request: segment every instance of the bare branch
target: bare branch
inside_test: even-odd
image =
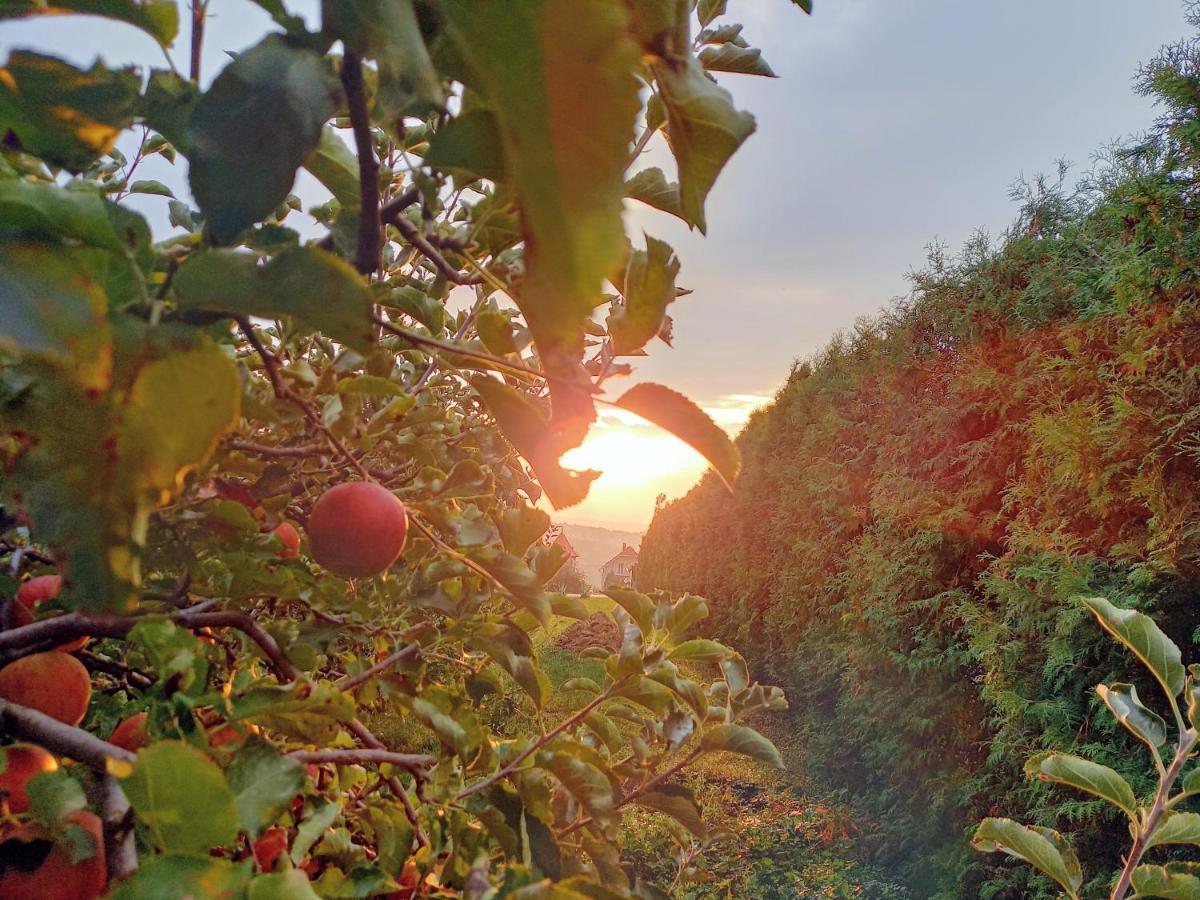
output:
[[[107,773],[107,759],[114,759],[132,764],[136,759],[135,754],[100,739],[84,730],[58,721],[37,710],[0,699],[0,724],[5,732],[35,743],[58,755],[63,755],[84,764],[98,773]]]
[[[473,285],[485,283],[485,279],[479,275],[466,275],[453,266],[444,256],[420,231],[418,227],[397,212],[384,221],[398,229],[405,240],[409,243],[434,265],[438,272],[449,281],[457,285]]]
[[[353,676],[346,676],[335,682],[335,687],[343,691],[349,691],[379,674],[396,664],[417,657],[421,651],[420,644],[412,643],[365,670]]]
[[[415,775],[423,774],[423,770],[437,763],[437,758],[429,755],[399,753],[374,748],[358,749],[303,751],[293,751],[285,754],[290,758],[306,764],[332,763],[342,765],[367,763],[378,764],[390,764],[404,769]]]

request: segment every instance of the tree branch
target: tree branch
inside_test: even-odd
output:
[[[335,682],[335,687],[343,691],[349,691],[379,674],[397,663],[419,656],[421,649],[418,643],[412,643],[365,670],[353,676],[346,676]]]
[[[407,754],[372,748],[358,749],[305,751],[293,751],[285,754],[290,758],[306,764],[332,763],[342,765],[366,763],[395,765],[408,771],[415,776],[424,774],[424,770],[438,762],[436,757],[420,754]]]
[[[0,659],[11,659],[35,651],[45,645],[56,645],[80,636],[124,638],[143,617],[136,616],[118,617],[98,617],[74,612],[0,633]],[[174,622],[190,629],[209,627],[231,627],[243,632],[258,645],[283,681],[292,681],[302,677],[302,673],[289,661],[276,641],[248,613],[237,611],[182,610],[167,616]]]
[[[485,283],[485,279],[479,275],[466,275],[453,266],[444,256],[420,231],[418,227],[397,212],[389,213],[389,217],[384,220],[386,224],[390,224],[397,228],[405,239],[427,259],[433,264],[437,271],[449,281],[457,285],[473,285]]]
[[[491,786],[514,772],[528,758],[564,731],[582,722],[590,712],[613,695],[614,691],[626,680],[622,678],[614,682],[604,691],[570,717],[548,732],[543,735],[528,748],[503,767],[484,779],[468,787],[463,788],[454,798],[455,803]]]
[[[362,61],[357,54],[347,51],[344,55],[341,70],[341,79],[348,103],[351,124],[357,150],[360,184],[360,212],[357,249],[354,264],[360,273],[368,275],[377,270],[382,243],[379,189],[379,166],[376,158],[363,81]]]
[[[62,723],[37,710],[0,699],[0,723],[6,733],[13,734],[37,744],[56,754],[65,756],[84,764],[98,773],[107,773],[107,759],[114,759],[132,764],[137,760],[135,754],[100,739],[82,729]]]

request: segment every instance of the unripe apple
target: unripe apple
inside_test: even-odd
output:
[[[143,711],[134,714],[120,722],[109,737],[108,742],[116,746],[131,752],[136,752],[145,746],[149,742],[148,725],[148,713]]]
[[[26,785],[30,778],[39,773],[55,771],[58,767],[56,759],[47,751],[41,747],[30,744],[14,744],[4,748],[6,762],[0,774],[0,793],[6,796],[9,813],[18,814],[27,811],[29,807]]]
[[[62,577],[57,574],[35,576],[22,583],[18,589],[13,610],[14,625],[18,627],[30,624],[34,621],[36,607],[43,602],[57,598],[62,588]],[[54,648],[68,653],[82,648],[88,641],[86,635]]]
[[[346,577],[370,577],[385,571],[399,558],[404,546],[407,530],[407,514],[403,503],[391,493],[377,484],[369,482],[351,482],[338,485],[325,492],[313,506],[307,525],[310,550],[314,559],[331,572]]]
[[[0,669],[0,698],[37,710],[63,723],[74,726],[82,720],[90,702],[91,684],[89,672],[77,659],[59,651],[48,651],[23,657]]]
[[[94,900],[105,893],[107,878],[102,823],[96,815],[86,810],[78,810],[65,816],[65,822],[81,827],[93,840],[92,856],[72,863],[72,849],[53,842],[51,834],[40,823],[26,823],[0,833],[0,898],[36,898],[40,900]]]
[[[298,557],[300,545],[300,536],[298,531],[291,523],[284,521],[275,527],[272,532],[277,539],[283,544],[283,548],[279,551],[278,556],[283,559],[288,559]]]

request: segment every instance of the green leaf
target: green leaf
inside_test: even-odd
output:
[[[220,769],[200,750],[178,741],[161,741],[140,750],[131,775],[121,783],[139,821],[146,826],[148,837],[159,851],[208,853],[209,849],[231,843],[236,835],[238,823],[234,797]]]
[[[500,355],[505,355],[518,352],[513,334],[512,321],[508,316],[498,310],[488,309],[482,309],[476,318],[476,325],[479,335],[485,346],[490,352]]]
[[[811,15],[813,7],[812,0],[792,0],[793,4],[797,6],[806,13]]]
[[[320,900],[320,897],[313,888],[304,872],[299,869],[292,869],[282,872],[258,875],[249,882],[245,900]]]
[[[170,47],[178,33],[178,9],[175,0],[5,0],[0,6],[0,20],[35,15],[58,15],[72,13],[90,14],[125,22],[141,29],[153,37],[164,47]]]
[[[281,755],[273,747],[258,739],[251,739],[240,749],[236,758],[227,771],[229,785],[234,793],[240,827],[254,839],[288,808],[294,797],[304,789],[306,778],[304,767],[296,761]]]
[[[421,117],[444,107],[445,93],[421,33],[413,0],[322,0],[322,17],[325,31],[342,41],[350,51],[376,59],[379,85],[376,100],[378,117],[388,121],[405,116]]]
[[[480,395],[506,439],[531,464],[543,490],[556,508],[571,506],[583,500],[591,483],[601,473],[589,470],[581,471],[566,470],[557,462],[562,450],[553,438],[548,420],[533,400],[495,379],[479,376],[471,379],[471,383]]]
[[[200,96],[200,90],[194,83],[173,72],[156,70],[151,73],[145,92],[138,102],[138,113],[149,126],[158,132],[176,148],[185,153],[189,150],[187,128],[191,114]]]
[[[447,0],[439,5],[449,37],[466,68],[462,80],[478,94],[495,119],[504,156],[507,182],[520,209],[525,271],[517,300],[551,381],[554,430],[542,458],[552,458],[581,442],[596,413],[581,365],[584,325],[600,298],[602,282],[621,257],[624,244],[622,217],[623,176],[640,102],[636,77],[640,51],[629,35],[626,7],[622,0],[522,0],[483,4],[468,0]],[[563,503],[561,486],[543,485],[555,506],[569,505],[585,495],[588,480],[574,484],[576,499]]]
[[[1136,897],[1155,897],[1167,900],[1194,900],[1200,896],[1200,878],[1187,869],[1182,869],[1173,863],[1163,866],[1143,864],[1135,868],[1132,874],[1131,883],[1136,893]]]
[[[678,392],[654,383],[643,383],[632,388],[620,397],[615,404],[669,431],[694,448],[710,462],[718,475],[730,490],[740,468],[740,455],[732,440],[693,402]]]
[[[549,514],[539,508],[524,505],[504,509],[500,514],[498,525],[500,534],[506,550],[515,555],[521,556],[549,529],[551,522]]]
[[[325,834],[341,813],[341,805],[336,802],[326,802],[315,806],[298,826],[296,835],[292,842],[290,858],[294,865],[300,865],[311,849]]]
[[[611,588],[603,592],[624,609],[638,626],[643,635],[649,635],[653,628],[654,604],[647,595],[629,589]]]
[[[112,148],[120,132],[132,124],[135,103],[140,87],[140,78],[134,70],[112,71],[97,62],[90,70],[79,69],[53,57],[18,50],[12,52],[5,67],[0,70],[0,135],[11,132],[20,148],[75,173],[81,172]]]
[[[747,74],[773,78],[777,76],[762,57],[761,50],[754,48],[742,47],[730,42],[713,46],[709,46],[702,49],[699,55],[700,62],[706,71],[722,71],[741,74]]]
[[[129,192],[140,194],[162,196],[174,198],[174,195],[170,188],[161,182],[154,180],[140,180],[132,183],[129,188]]]
[[[1168,844],[1200,844],[1200,814],[1193,812],[1168,812],[1160,821],[1146,843],[1146,847]]]
[[[501,140],[495,116],[487,110],[477,109],[453,118],[432,135],[424,159],[426,164],[436,168],[465,174],[472,179],[483,178],[499,182],[506,180],[507,174]]]
[[[44,356],[74,374],[82,387],[97,389],[107,386],[111,362],[110,328],[105,315],[107,305],[105,296],[81,264],[78,253],[44,244],[7,242],[0,244],[0,270],[5,274],[0,280],[0,347],[10,352]]]
[[[281,732],[296,740],[317,744],[332,742],[342,730],[342,726],[355,718],[356,710],[353,698],[326,682],[309,687],[298,681],[283,685],[261,681],[233,698],[234,719],[257,722],[272,730]]]
[[[139,869],[131,877],[118,883],[114,881],[109,900],[179,900],[186,897],[242,897],[252,864],[250,859],[236,865],[225,859],[201,855],[168,853],[161,855],[148,855],[139,860]]]
[[[1071,899],[1078,898],[1082,877],[1079,861],[1075,853],[1057,832],[1048,829],[1028,827],[1006,818],[986,818],[979,825],[972,840],[972,847],[983,852],[1002,851],[1027,862],[1059,884]]]
[[[373,338],[371,317],[372,299],[366,283],[344,259],[311,246],[286,249],[260,269],[253,254],[229,250],[215,250],[193,255],[179,270],[174,281],[175,294],[181,308],[267,317],[294,316],[309,327],[362,352],[369,351]]]
[[[689,57],[679,62],[656,61],[652,66],[666,115],[666,135],[678,165],[682,209],[686,220],[696,226],[702,233],[706,232],[705,200],[726,162],[755,129],[754,117],[735,108],[729,93],[709,79],[696,58]]]
[[[119,211],[96,190],[83,186],[66,190],[56,185],[13,179],[0,181],[0,236],[6,238],[33,238],[53,242],[66,240],[75,241],[122,255],[141,244],[142,229],[120,225],[125,214]],[[142,222],[141,218],[130,213],[133,222]]]
[[[706,752],[725,751],[747,756],[767,763],[777,768],[783,768],[784,764],[778,751],[772,742],[752,728],[734,724],[721,724],[706,729],[701,740],[701,746]]]
[[[1025,765],[1026,775],[1044,781],[1061,783],[1100,797],[1121,809],[1132,819],[1137,819],[1137,802],[1132,789],[1128,782],[1112,769],[1106,766],[1068,754],[1052,752],[1035,755]]]
[[[61,768],[50,772],[39,772],[26,782],[25,790],[29,803],[29,811],[36,820],[52,828],[58,826],[68,814],[87,807],[87,800],[78,781]]]
[[[536,766],[550,772],[582,806],[590,816],[598,821],[604,821],[612,817],[615,807],[613,786],[602,770],[570,753],[564,752],[539,752],[535,758]]]
[[[686,221],[682,208],[678,184],[667,181],[663,171],[655,166],[640,171],[631,177],[625,184],[625,197],[642,202],[652,207]]]
[[[209,457],[222,436],[236,424],[241,392],[235,365],[212,340],[199,336],[194,347],[152,362],[141,369],[125,400],[117,441],[117,452],[124,465],[131,466],[141,492],[150,492],[155,501],[171,496],[181,489],[186,475]]]
[[[700,0],[697,9],[697,13],[701,26],[707,26],[718,17],[725,14],[727,5],[727,0]]]
[[[639,805],[667,814],[682,824],[697,837],[704,838],[706,831],[699,806],[691,790],[684,786],[666,783],[661,785],[654,790],[639,795],[635,802]]]
[[[1167,727],[1164,720],[1141,703],[1135,687],[1131,684],[1116,683],[1110,686],[1101,684],[1096,687],[1097,693],[1118,721],[1122,725],[1153,750],[1163,745],[1167,738]]]
[[[362,394],[376,396],[405,396],[405,391],[401,386],[384,377],[372,375],[359,375],[337,381],[336,390],[338,394]]]
[[[607,319],[608,330],[613,342],[613,352],[619,355],[632,353],[639,350],[661,331],[667,307],[677,296],[675,281],[681,264],[669,244],[646,235],[647,250],[635,250],[630,254],[623,281],[619,287],[623,296],[623,302],[615,304]]]
[[[229,243],[244,229],[270,215],[284,201],[291,190],[298,168],[307,161],[320,142],[324,122],[335,113],[340,97],[339,85],[321,57],[311,50],[295,46],[279,35],[271,35],[226,66],[194,107],[188,125],[189,182],[215,242]]]
[[[670,651],[667,657],[674,661],[721,661],[730,655],[730,649],[717,642],[704,639],[695,639],[682,642]]]
[[[355,156],[333,128],[327,125],[322,128],[318,144],[303,165],[317,180],[329,190],[344,210],[356,213],[360,209],[361,199],[358,164]]]
[[[1095,616],[1102,627],[1133,652],[1158,680],[1170,697],[1177,697],[1184,689],[1185,673],[1178,647],[1163,633],[1149,616],[1134,610],[1118,608],[1103,597],[1083,598],[1083,602]]]

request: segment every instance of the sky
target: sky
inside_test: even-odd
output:
[[[662,382],[688,394],[732,433],[781,386],[794,360],[813,354],[836,333],[908,291],[907,273],[920,268],[931,241],[957,248],[979,228],[998,236],[1017,213],[1008,189],[1018,177],[1053,173],[1060,158],[1084,172],[1101,149],[1150,125],[1155,110],[1131,89],[1135,70],[1163,45],[1189,33],[1179,0],[818,0],[810,18],[784,0],[729,0],[730,21],[740,21],[780,78],[723,77],[739,106],[755,113],[759,127],[722,174],[709,198],[707,238],[655,210],[629,208],[628,224],[672,243],[683,264],[679,282],[695,292],[674,304],[674,349],[656,343],[632,379]],[[649,523],[657,494],[681,496],[706,468],[695,451],[631,416],[608,412],[565,464],[606,470],[582,505],[557,514],[561,521],[639,530]],[[0,23],[0,56],[25,46],[88,65],[99,53],[108,64],[162,62],[154,43],[127,26],[74,16]],[[205,81],[235,52],[255,43],[272,24],[250,0],[213,0],[204,61]],[[179,184],[181,175],[157,162],[140,176]],[[671,160],[657,138],[645,160],[670,172]],[[153,223],[165,222],[162,199],[138,200]],[[289,9],[315,23],[317,2],[285,2]],[[321,194],[303,175],[296,191],[318,203]],[[186,33],[174,52],[178,66],[186,59]]]

